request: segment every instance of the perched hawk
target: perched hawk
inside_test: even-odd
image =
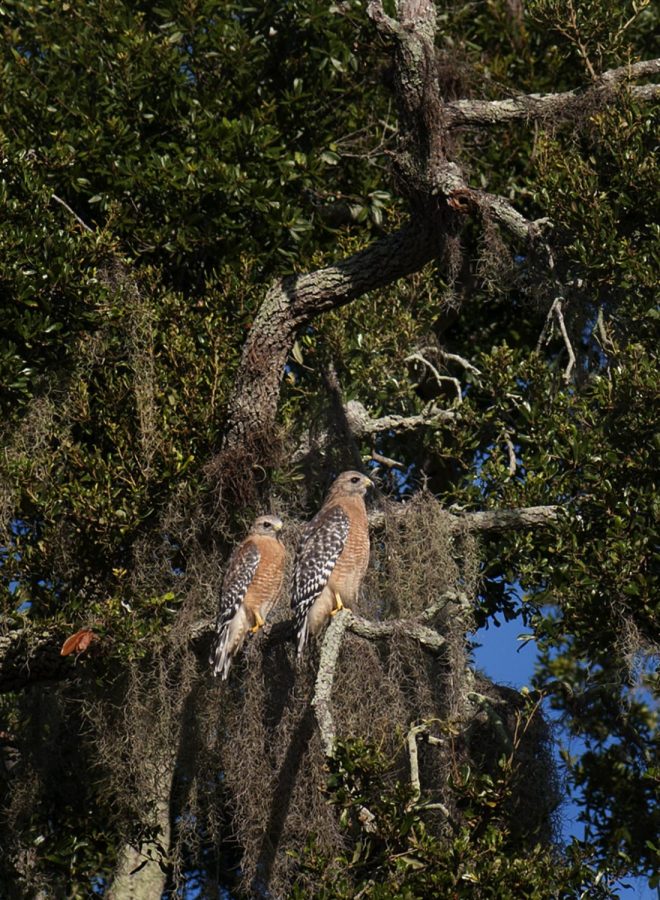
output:
[[[246,538],[232,553],[222,585],[219,611],[216,626],[217,634],[210,659],[214,675],[220,674],[226,679],[234,656],[242,646],[248,631],[257,632],[264,624],[269,613],[277,601],[283,582],[286,551],[278,536],[283,524],[277,516],[261,516],[255,520]]]
[[[355,602],[369,562],[369,544],[368,523],[364,499],[367,489],[374,484],[367,476],[355,471],[348,471],[339,475],[333,484],[323,505],[316,515],[304,528],[297,551],[293,576],[292,601],[299,656],[303,651],[309,635],[316,635],[333,615],[345,606],[350,608]]]

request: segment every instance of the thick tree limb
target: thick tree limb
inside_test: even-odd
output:
[[[443,231],[437,218],[432,217],[423,224],[410,223],[399,231],[383,238],[362,251],[332,266],[307,274],[280,279],[271,286],[250,331],[243,350],[228,413],[228,423],[222,455],[230,454],[238,448],[245,449],[262,434],[266,444],[271,438],[279,400],[280,386],[286,362],[298,330],[322,313],[342,306],[367,292],[389,284],[420,269],[443,250]],[[254,455],[260,464],[264,448],[256,446]]]
[[[560,506],[539,506],[505,510],[494,510],[456,514],[450,513],[446,514],[449,531],[458,534],[466,532],[475,533],[502,533],[507,531],[524,530],[528,528],[541,528],[550,526],[558,520],[560,512]],[[406,516],[406,503],[402,504],[390,504],[386,513],[379,509],[369,510],[369,522],[372,527],[383,527],[388,516]]]
[[[537,506],[532,507],[504,510],[494,510],[466,513],[452,517],[450,521],[450,529],[459,532],[464,529],[470,532],[495,533],[532,528],[546,527],[558,521],[561,507],[557,506]]]
[[[516,120],[532,120],[547,117],[557,113],[565,113],[585,103],[586,99],[638,78],[660,74],[660,59],[652,59],[606,71],[594,85],[565,92],[523,95],[496,101],[472,100],[460,100],[446,104],[444,110],[446,127],[483,127]],[[660,84],[638,85],[629,86],[630,95],[635,99],[646,101],[660,97]]]

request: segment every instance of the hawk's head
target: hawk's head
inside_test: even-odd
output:
[[[341,494],[350,494],[364,496],[369,488],[375,486],[370,478],[358,471],[350,470],[340,474],[332,485],[330,492],[332,495]]]
[[[278,516],[266,515],[257,518],[254,522],[250,530],[250,534],[279,537],[279,533],[283,527],[283,522]]]

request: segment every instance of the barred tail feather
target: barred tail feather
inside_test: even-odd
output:
[[[222,679],[226,680],[231,663],[231,657],[228,652],[229,634],[229,625],[227,624],[217,634],[209,661],[212,667],[214,676],[218,676],[222,672]]]
[[[309,621],[308,614],[305,614],[300,621],[296,621],[296,629],[298,641],[297,646],[297,654],[299,658],[303,655],[304,649],[307,642],[309,625]]]
[[[244,608],[240,608],[230,621],[225,623],[219,628],[215,646],[212,652],[210,660],[214,675],[221,675],[222,679],[226,681],[234,657],[242,645],[248,630],[248,623]]]

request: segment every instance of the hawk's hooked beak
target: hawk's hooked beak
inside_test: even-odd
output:
[[[364,476],[364,484],[366,488],[373,488],[375,487],[375,483],[368,476]]]

